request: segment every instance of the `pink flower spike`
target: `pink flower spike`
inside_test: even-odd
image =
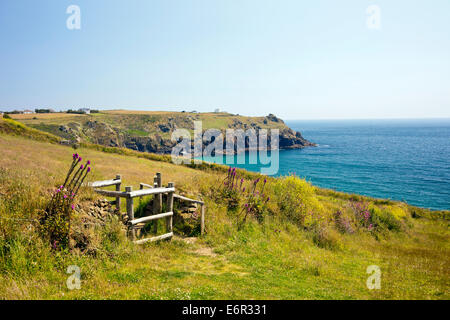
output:
[[[75,206],[73,203],[71,206],[72,210],[74,210]]]
[[[68,198],[67,197],[67,195],[64,195],[64,199]]]

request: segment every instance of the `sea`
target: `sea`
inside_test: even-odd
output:
[[[304,138],[317,144],[317,147],[310,147],[302,149],[279,151],[279,160],[278,169],[273,176],[297,175],[320,187],[379,198],[385,198],[404,201],[412,205],[438,210],[450,210],[450,119],[366,120],[332,120],[286,121],[287,125],[294,130],[301,132]],[[235,155],[232,163],[223,156],[208,157],[204,160],[247,169],[253,171],[260,171],[265,164],[249,164],[251,154]]]

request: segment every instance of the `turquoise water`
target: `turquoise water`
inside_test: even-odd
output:
[[[441,120],[352,120],[330,121],[286,121],[288,126],[301,132],[305,138],[320,146],[298,150],[280,150],[278,175],[296,174],[307,179],[317,186],[375,197],[402,200],[417,206],[435,209],[450,209],[450,119]],[[236,164],[238,156],[234,157],[234,166],[245,168],[254,171],[259,171],[261,165],[249,165],[248,154],[239,156],[247,159],[247,164]],[[204,160],[225,163],[224,157],[206,158]]]

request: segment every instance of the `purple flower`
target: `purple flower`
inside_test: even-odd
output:
[[[78,162],[81,162],[82,161],[82,157],[79,157],[78,160]]]
[[[91,163],[89,159],[87,162],[87,165],[90,165]]]
[[[75,205],[73,203],[71,206],[72,210],[76,209],[75,208]]]
[[[87,169],[87,172],[90,172],[91,170],[91,168],[89,166]]]
[[[85,167],[82,165],[81,164],[80,169],[83,169]]]
[[[242,190],[242,192],[245,192],[246,188],[244,187]]]
[[[64,199],[68,198],[67,197],[67,195],[64,195]]]
[[[267,180],[265,177],[264,182],[265,185],[267,181]]]

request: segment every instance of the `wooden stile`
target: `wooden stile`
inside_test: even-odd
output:
[[[126,186],[124,192],[120,192],[121,184],[121,175],[116,175],[116,178],[112,180],[98,181],[87,184],[95,189],[94,191],[109,197],[113,197],[117,200],[110,202],[115,204],[120,213],[121,202],[121,198],[126,198],[126,207],[129,224],[129,238],[138,244],[172,238],[173,236],[173,218],[174,198],[202,205],[201,206],[201,234],[203,235],[205,231],[205,204],[203,201],[191,199],[180,195],[175,194],[174,182],[169,182],[167,187],[162,187],[162,180],[161,173],[157,173],[154,178],[153,188],[150,184],[141,183],[139,190],[134,191],[131,186]],[[144,239],[136,240],[136,226],[142,223],[164,218],[166,219],[166,234]],[[140,197],[154,195],[153,202],[153,215],[134,219],[134,209],[133,198]],[[167,194],[166,202],[167,212],[161,213],[163,206],[163,194]],[[98,188],[115,185],[115,191],[96,189]],[[155,235],[157,233],[157,223],[155,221],[154,228]]]

